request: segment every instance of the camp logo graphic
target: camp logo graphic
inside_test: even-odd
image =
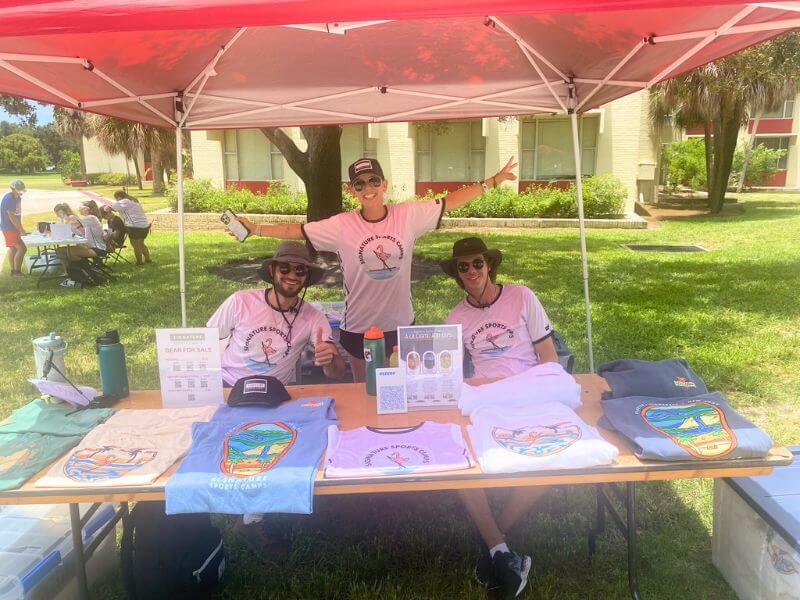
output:
[[[766,535],[767,549],[768,554],[773,567],[777,572],[783,575],[792,575],[800,573],[800,567],[796,559],[798,553],[792,553],[780,547],[781,543],[780,538],[776,539],[775,532],[772,528],[769,528]]]
[[[723,457],[737,447],[735,434],[728,425],[723,411],[716,405],[706,402],[643,406],[640,413],[645,422],[655,430],[665,435],[694,457],[707,459]]]
[[[3,448],[0,457],[0,478],[10,474],[15,468],[21,467],[24,462],[32,462],[38,459],[40,452],[40,447],[36,442],[31,445],[25,446],[14,444],[15,447],[10,450]]]
[[[322,406],[323,404],[322,402],[314,400],[311,400],[301,405],[302,407],[317,408]]]
[[[224,440],[223,455],[220,465],[221,472],[226,475],[243,478],[264,473],[274,467],[293,445],[297,438],[297,430],[282,422],[251,422],[238,427],[231,431]]]
[[[673,382],[676,387],[693,388],[697,387],[695,383],[689,380],[685,377],[677,377]]]
[[[398,239],[390,235],[371,235],[362,241],[358,249],[358,257],[359,263],[365,269],[368,276],[373,279],[380,280],[388,279],[396,276],[400,269],[400,265],[404,256],[404,247]]]
[[[473,352],[484,355],[495,356],[499,356],[507,352],[514,342],[515,338],[515,330],[504,323],[496,322],[487,322],[478,327],[471,336],[468,345]]]
[[[157,456],[158,452],[156,448],[126,448],[110,445],[93,448],[84,448],[74,451],[65,463],[63,469],[64,474],[73,481],[90,482],[118,478],[151,461]]]
[[[415,444],[399,443],[379,447],[371,450],[366,454],[362,463],[366,467],[379,469],[386,473],[395,473],[399,470],[405,470],[409,468],[408,462],[412,466],[426,465],[432,462],[430,448],[421,447]]]
[[[258,327],[247,334],[243,346],[243,352],[246,356],[244,360],[248,368],[256,373],[268,373],[284,358],[289,355],[292,345],[286,333],[277,327],[271,325]]]
[[[541,457],[553,455],[563,451],[580,439],[582,434],[580,427],[576,424],[568,421],[561,421],[547,425],[526,426],[512,429],[495,426],[492,430],[492,437],[498,445],[512,452],[533,457]]]

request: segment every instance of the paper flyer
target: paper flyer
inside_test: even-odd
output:
[[[454,325],[441,325],[398,327],[398,336],[399,367],[404,372],[408,410],[446,409],[456,407],[459,399],[463,377],[461,324]]]
[[[156,329],[156,336],[160,381],[163,407],[168,408],[223,404],[220,343],[217,328],[179,328],[177,329]]]

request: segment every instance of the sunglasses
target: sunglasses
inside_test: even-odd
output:
[[[470,266],[476,270],[480,270],[484,268],[485,263],[484,259],[480,258],[475,258],[471,263],[467,262],[457,262],[457,268],[459,272],[464,273],[469,272]]]
[[[293,270],[296,275],[300,277],[306,276],[310,271],[310,270],[307,266],[298,264],[294,265],[287,263],[280,262],[276,263],[276,267],[279,272],[284,275],[288,274]]]
[[[377,189],[381,185],[383,180],[377,176],[371,176],[367,180],[359,179],[352,184],[355,191],[360,192],[366,188],[368,183],[373,187]]]

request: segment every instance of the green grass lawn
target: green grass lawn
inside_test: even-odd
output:
[[[655,359],[682,355],[702,375],[710,388],[723,391],[738,410],[766,429],[779,444],[800,443],[800,304],[797,299],[800,285],[800,195],[746,194],[744,215],[666,221],[659,230],[589,231],[588,240],[596,363],[624,357]],[[276,517],[276,527],[291,540],[291,553],[271,562],[250,554],[226,527],[230,577],[219,594],[232,598],[485,598],[485,591],[472,581],[473,532],[452,493],[435,493],[316,498],[313,517]],[[34,372],[30,339],[51,331],[59,332],[71,344],[66,358],[70,375],[79,383],[99,385],[92,339],[107,328],[119,328],[126,349],[132,388],[157,388],[154,328],[179,326],[176,234],[155,233],[148,239],[155,263],[147,267],[121,266],[117,283],[82,291],[51,286],[36,290],[34,280],[0,276],[3,311],[3,343],[0,347],[2,416],[34,395],[24,379]],[[644,598],[735,598],[711,563],[712,480],[646,483],[639,486],[640,584]],[[625,545],[611,528],[601,539],[595,557],[588,555],[586,537],[595,506],[588,487],[555,489],[509,537],[512,546],[534,554],[534,571],[525,598],[623,598],[627,592]],[[504,232],[483,234],[488,244],[505,252],[499,280],[527,285],[534,289],[576,356],[576,371],[587,370],[583,305],[577,231]],[[210,274],[206,268],[236,258],[267,256],[276,243],[259,239],[240,245],[224,234],[187,232],[187,294],[190,325],[201,325],[237,285]],[[455,284],[441,276],[426,280],[412,289],[419,323],[440,322],[461,296]],[[699,243],[711,252],[690,254],[634,253],[619,247],[624,243]],[[437,259],[449,256],[452,244],[462,233],[430,233],[417,244],[416,253]],[[124,597],[117,574],[97,588],[97,597]],[[334,299],[336,291],[311,289],[307,299]]]

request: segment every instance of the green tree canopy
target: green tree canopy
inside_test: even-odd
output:
[[[0,170],[23,173],[30,173],[42,170],[47,166],[48,158],[40,141],[29,135],[17,133],[0,138]]]

